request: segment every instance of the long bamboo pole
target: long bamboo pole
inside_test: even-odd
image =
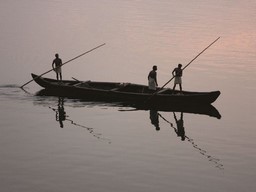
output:
[[[184,70],[196,59],[205,51],[217,41],[221,38],[219,37],[215,40],[202,51],[188,63],[182,70],[183,71]],[[161,87],[160,90],[162,89],[170,82],[174,79],[174,75],[170,80]]]
[[[211,46],[221,38],[219,37],[215,40],[204,49],[189,62],[182,70],[184,70],[196,59]],[[144,103],[146,103],[150,100],[161,90],[170,82],[176,77],[174,75],[170,80],[165,83],[162,87],[151,95]]]
[[[105,45],[105,43],[102,44],[96,47],[81,54],[65,62],[60,66],[62,66],[80,57],[88,53],[93,51],[94,50],[98,48],[100,48],[100,47]],[[54,70],[55,69],[51,69],[43,73],[35,78],[34,78],[21,86],[20,88],[24,89],[22,88],[25,86],[34,80],[50,72]]]

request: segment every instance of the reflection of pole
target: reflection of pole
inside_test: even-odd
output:
[[[65,119],[65,120],[69,121],[72,125],[74,125],[78,127],[84,128],[89,131],[90,135],[91,134],[98,139],[105,140],[109,140],[108,142],[110,145],[111,141],[108,139],[105,138],[101,135],[103,134],[97,133],[94,132],[94,128],[90,128],[76,123],[72,120],[71,119],[67,119],[66,117],[68,117],[65,112]],[[57,117],[58,109],[56,109],[52,107],[49,106],[49,108],[56,112],[56,119],[58,122]],[[58,121],[60,122],[60,127],[62,122]],[[63,108],[64,110],[64,107]]]
[[[207,154],[207,151],[202,149],[203,148],[198,147],[198,146],[194,141],[194,140],[185,135],[185,137],[188,141],[188,142],[192,144],[193,148],[197,149],[200,153],[201,154],[206,157],[209,161],[214,163],[216,165],[215,167],[220,169],[224,169],[224,165],[219,162],[221,160],[216,158],[215,158],[212,156]],[[160,117],[172,127],[175,131],[175,133],[178,129],[175,127],[174,127],[172,123],[166,119],[160,114],[158,113]]]
[[[90,135],[91,134],[98,139],[107,140],[109,140],[108,144],[109,143],[110,143],[112,142],[108,139],[102,137],[102,134],[98,133],[94,133],[94,128],[87,127],[76,123],[72,120],[71,119],[67,119],[65,120],[70,121],[70,123],[78,127],[84,128],[89,131]]]

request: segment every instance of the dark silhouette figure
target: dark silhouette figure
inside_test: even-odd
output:
[[[150,110],[150,116],[151,124],[155,126],[157,132],[158,131],[160,130],[159,123],[159,116],[158,111],[154,110]]]
[[[110,139],[105,138],[99,133],[95,133],[94,128],[92,128],[76,123],[72,120],[69,117],[66,113],[64,109],[64,98],[60,97],[59,96],[58,103],[58,108],[55,109],[55,108],[49,106],[49,108],[53,110],[56,114],[55,116],[57,121],[59,122],[61,128],[63,128],[64,127],[63,122],[66,121],[70,122],[73,125],[77,127],[83,128],[89,131],[90,135],[91,134],[98,139],[104,140],[108,140],[108,143],[111,143]]]
[[[173,126],[173,124],[162,116],[159,112],[158,115],[159,116],[171,126],[177,134],[177,136],[181,136],[181,140],[183,140],[183,142],[186,138],[188,142],[191,143],[194,148],[199,151],[201,155],[205,156],[209,161],[214,163],[216,167],[216,168],[220,169],[224,169],[224,165],[220,163],[220,159],[216,158],[211,155],[208,154],[207,151],[197,145],[195,141],[191,138],[185,135],[185,130],[183,124],[183,112],[181,112],[181,116],[180,120],[177,120],[177,118],[174,112],[174,116],[177,126],[177,128]]]
[[[156,90],[158,85],[157,80],[157,71],[156,73],[157,69],[157,66],[154,65],[151,71],[149,72],[148,77],[148,88],[151,90]]]
[[[63,81],[62,80],[62,72],[61,70],[62,60],[60,59],[58,54],[55,54],[55,58],[52,63],[52,67],[56,73],[56,76],[57,80]]]
[[[176,121],[177,129],[175,129],[175,131],[178,137],[181,137],[181,140],[184,141],[186,137],[185,135],[185,131],[183,117],[183,112],[181,112],[180,119],[178,120],[176,116],[175,112],[173,112],[175,121]]]
[[[64,127],[63,122],[64,121],[66,120],[66,113],[64,109],[64,98],[59,97],[58,104],[58,109],[56,111],[56,121],[58,121],[60,125],[61,129],[62,128]]]
[[[172,75],[175,77],[174,82],[173,90],[175,90],[177,84],[179,84],[180,91],[182,91],[182,75],[183,71],[181,67],[182,67],[182,64],[178,64],[178,68],[177,66],[172,72]]]

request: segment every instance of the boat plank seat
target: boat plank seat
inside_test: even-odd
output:
[[[83,82],[78,82],[72,85],[77,87],[79,87],[77,86],[83,85],[83,87],[90,87],[89,84],[90,81],[87,81]]]
[[[119,86],[109,90],[112,91],[118,91],[128,86],[129,85],[131,84],[129,83],[121,83]]]

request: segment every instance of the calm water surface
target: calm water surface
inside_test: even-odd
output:
[[[106,191],[222,191],[255,191],[256,165],[255,97],[256,89],[255,65],[256,55],[255,1],[250,0],[242,1],[234,0],[210,1],[164,1],[134,1],[103,0],[95,1],[71,1],[67,0],[53,1],[12,0],[0,2],[0,21],[1,27],[0,42],[0,150],[1,154],[0,163],[1,174],[0,178],[1,192],[20,191],[35,191],[93,191],[97,192]],[[170,80],[172,70],[179,63],[187,64],[201,51],[220,35],[220,40],[199,57],[184,71],[183,86],[185,90],[202,91],[221,90],[221,95],[213,105],[221,115],[221,119],[201,114],[183,113],[186,138],[183,142],[171,125],[176,126],[173,112],[159,112],[159,132],[152,123],[152,111],[135,110],[131,108],[110,104],[86,102],[63,98],[34,96],[41,88],[33,82],[28,85],[24,91],[18,87],[31,79],[30,72],[40,74],[50,69],[54,55],[57,51],[64,62],[105,42],[105,46],[70,63],[63,67],[63,75],[66,80],[74,77],[84,80],[131,82],[146,84],[147,74],[153,65],[157,65],[159,86]],[[55,73],[48,73],[46,77],[55,77]],[[181,114],[177,111],[175,115],[180,118]],[[168,86],[172,88],[172,81]]]

